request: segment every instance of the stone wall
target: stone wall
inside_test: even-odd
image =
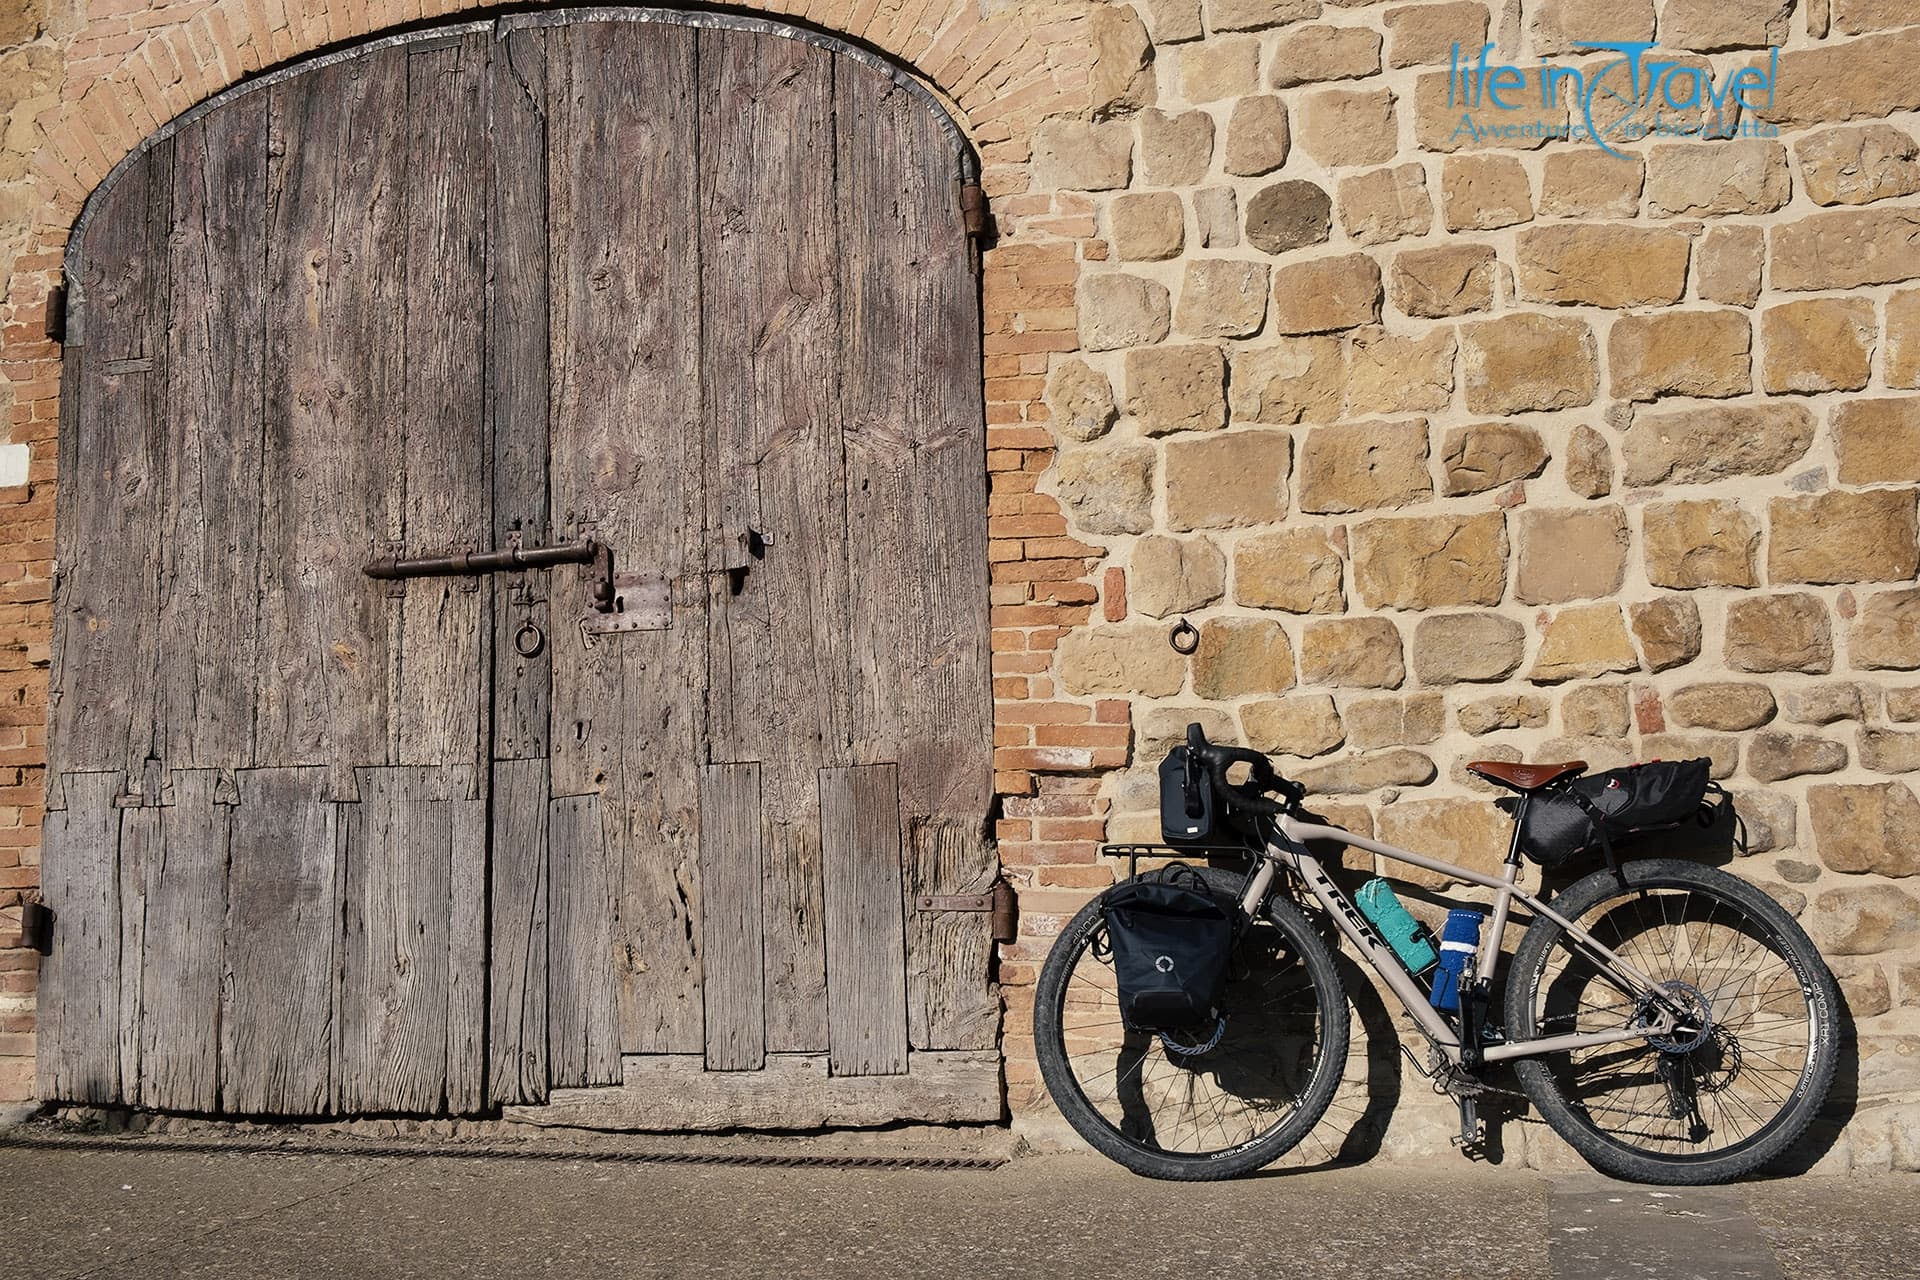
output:
[[[1329,0],[791,0],[750,6],[854,36],[918,69],[951,100],[980,153],[998,237],[983,271],[1000,849],[1023,900],[1023,937],[1002,951],[1010,1098],[1024,1129],[1051,1133],[1031,1060],[1029,987],[1058,923],[1113,875],[1098,842],[1153,835],[1151,766],[1188,720],[1275,753],[1346,823],[1490,865],[1506,833],[1464,760],[1709,756],[1747,814],[1753,854],[1734,867],[1788,903],[1836,962],[1858,1027],[1861,1110],[1826,1167],[1920,1163],[1920,808],[1920,600],[1915,486],[1920,482],[1920,32],[1904,0],[1452,0],[1406,3]],[[0,469],[0,936],[37,877],[59,348],[43,339],[44,300],[80,202],[119,157],[173,114],[256,70],[398,25],[457,15],[440,0],[197,0],[151,8],[126,0],[0,0],[0,374],[11,443]],[[1527,136],[1552,110],[1473,111],[1514,136],[1465,137],[1447,91],[1453,45],[1519,65],[1596,66],[1574,40],[1649,39],[1720,86],[1780,46],[1775,92],[1728,141],[1657,135],[1619,148]],[[0,1098],[31,1089],[32,956],[0,949]],[[1393,1151],[1444,1149],[1444,1118],[1410,1081],[1388,1141]],[[1164,643],[1178,616],[1201,628],[1191,660]],[[1398,1067],[1377,1023],[1373,1069]],[[1527,1159],[1563,1159],[1526,1132]]]

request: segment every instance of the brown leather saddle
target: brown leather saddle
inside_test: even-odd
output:
[[[1520,763],[1493,761],[1476,761],[1466,764],[1469,771],[1489,781],[1519,793],[1531,793],[1583,772],[1588,768],[1585,760],[1555,763]]]

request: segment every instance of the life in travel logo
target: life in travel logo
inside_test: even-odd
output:
[[[1482,45],[1476,57],[1454,44],[1449,70],[1447,106],[1463,111],[1451,136],[1475,141],[1541,138],[1592,142],[1618,156],[1617,145],[1651,136],[1717,139],[1778,136],[1777,125],[1742,118],[1742,113],[1771,106],[1778,68],[1778,48],[1770,51],[1766,64],[1730,69],[1719,78],[1698,60],[1680,61],[1657,56],[1652,41],[1576,41],[1573,46],[1596,56],[1580,66],[1543,64],[1528,69],[1491,59],[1493,44]],[[1568,111],[1569,119],[1516,120],[1514,115],[1536,105],[1544,111]]]

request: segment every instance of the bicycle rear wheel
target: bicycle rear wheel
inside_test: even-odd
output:
[[[1762,891],[1722,871],[1682,861],[1646,860],[1595,873],[1572,885],[1549,904],[1699,1015],[1675,1033],[1517,1061],[1518,1079],[1547,1122],[1598,1169],[1626,1180],[1694,1185],[1728,1181],[1759,1169],[1797,1140],[1825,1101],[1837,1054],[1837,990],[1811,941],[1786,912]],[[1506,998],[1507,1030],[1514,1039],[1608,1030],[1644,1023],[1652,1007],[1622,990],[1558,924],[1540,916],[1515,951]]]
[[[1278,898],[1243,933],[1221,1003],[1225,1018],[1216,1043],[1202,1049],[1122,1026],[1114,972],[1105,944],[1106,928],[1098,898],[1075,915],[1057,939],[1038,980],[1035,1011],[1036,1053],[1045,1083],[1066,1120],[1098,1151],[1138,1174],[1174,1180],[1219,1180],[1265,1166],[1299,1143],[1324,1113],[1337,1087],[1347,1051],[1348,1009],[1330,951],[1297,907]],[[1237,912],[1241,876],[1203,867],[1209,891]]]

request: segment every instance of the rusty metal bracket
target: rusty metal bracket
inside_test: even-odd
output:
[[[613,596],[610,608],[587,614],[582,620],[582,629],[588,636],[664,630],[671,628],[673,616],[672,583],[666,576],[619,573],[612,576]]]
[[[507,548],[488,551],[465,550],[446,555],[409,557],[394,554],[371,560],[363,566],[363,573],[370,578],[389,581],[419,577],[446,576],[465,577],[574,563],[592,566],[592,609],[597,613],[613,613],[619,608],[618,591],[611,547],[589,538],[546,547],[522,547],[515,538]]]
[[[50,954],[53,934],[53,911],[37,898],[27,898],[20,903],[21,916],[20,929],[21,945],[37,952],[43,956]]]
[[[988,205],[983,189],[978,183],[964,183],[960,190],[964,230],[968,235],[976,239],[984,238],[988,229]]]
[[[1001,878],[986,892],[974,894],[923,894],[916,897],[916,909],[921,912],[948,912],[989,913],[992,938],[997,942],[1012,942],[1017,936],[1017,899],[1012,884]]]

